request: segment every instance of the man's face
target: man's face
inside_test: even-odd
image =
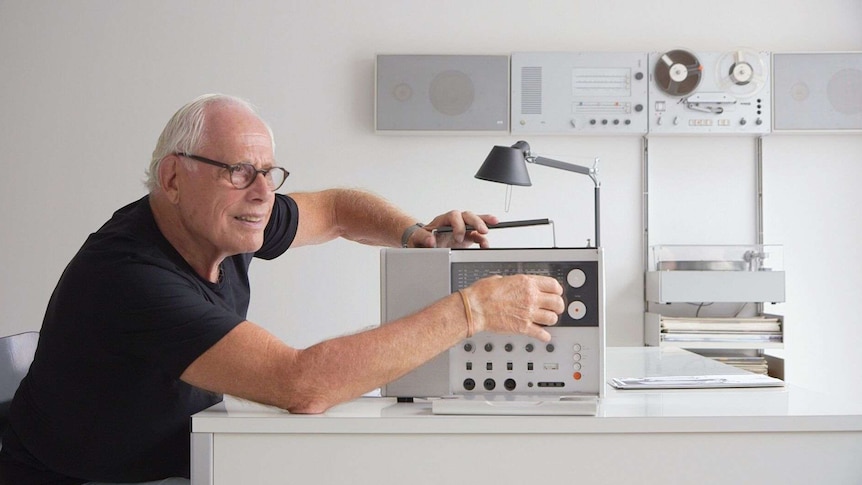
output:
[[[202,252],[200,256],[220,259],[231,255],[253,252],[259,249],[263,242],[263,232],[271,213],[274,197],[263,176],[258,174],[249,188],[238,189],[231,183],[229,170],[184,158],[179,173],[183,189],[179,195],[179,206],[181,221],[193,247]],[[271,139],[266,126],[253,114],[242,107],[234,105],[208,106],[206,127],[201,148],[194,154],[227,164],[248,163],[259,169],[265,169],[274,165]]]

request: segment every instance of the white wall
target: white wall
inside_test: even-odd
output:
[[[142,175],[161,127],[180,105],[204,92],[225,92],[246,97],[259,106],[276,133],[277,157],[292,173],[287,190],[311,190],[334,186],[364,187],[385,196],[424,220],[452,207],[495,213],[506,219],[548,217],[556,221],[558,245],[580,246],[592,233],[590,181],[535,166],[533,189],[516,189],[509,214],[504,213],[504,187],[471,178],[491,145],[517,142],[514,136],[382,136],[373,134],[373,66],[376,53],[509,54],[516,51],[660,51],[678,48],[725,51],[740,46],[780,52],[862,50],[862,4],[856,0],[795,1],[569,0],[328,1],[232,1],[0,0],[0,154],[2,158],[0,300],[4,313],[0,335],[39,328],[45,305],[63,268],[80,245],[116,208],[144,194]],[[862,355],[855,345],[855,292],[860,289],[860,257],[853,246],[861,234],[852,211],[862,200],[854,185],[860,179],[862,142],[858,136],[769,137],[765,140],[766,242],[786,245],[788,376],[792,382],[819,390],[847,382],[838,392],[862,402],[862,386],[853,371],[862,366]],[[753,207],[753,141],[747,137],[651,139],[651,243],[747,243],[755,241]],[[253,268],[254,295],[249,317],[298,347],[379,322],[378,250],[338,241],[319,247],[298,249],[274,262],[258,262]],[[637,137],[592,138],[533,136],[529,140],[535,152],[580,164],[600,156],[603,187],[603,244],[607,250],[608,332],[610,345],[642,344],[641,140]],[[720,208],[706,201],[710,194],[722,194],[728,201]]]

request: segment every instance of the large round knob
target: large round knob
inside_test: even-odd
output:
[[[568,272],[566,279],[569,285],[574,288],[579,288],[585,284],[586,280],[586,275],[583,270],[579,269],[573,269]]]
[[[570,317],[577,320],[583,319],[586,314],[587,309],[585,304],[580,301],[574,301],[569,304],[567,311]]]

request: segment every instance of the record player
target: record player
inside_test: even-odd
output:
[[[768,134],[771,130],[770,59],[770,53],[743,49],[724,52],[701,52],[695,53],[682,49],[675,49],[666,52],[649,54],[650,77],[649,96],[649,133],[654,134]]]

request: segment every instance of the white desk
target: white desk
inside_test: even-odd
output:
[[[368,397],[334,407],[322,415],[293,415],[274,408],[231,398],[192,417],[192,484],[431,484],[555,484],[559,483],[644,484],[773,484],[862,484],[862,405],[839,404],[827,396],[789,385],[783,388],[652,391],[619,391],[609,387],[596,417],[432,416],[429,402],[397,403],[392,399]],[[728,374],[741,371],[675,348],[608,348],[607,377]]]

